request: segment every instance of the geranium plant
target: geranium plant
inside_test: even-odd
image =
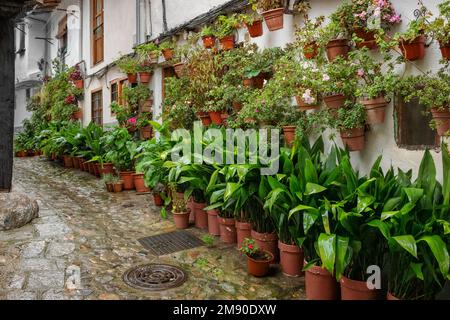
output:
[[[115,62],[121,71],[127,74],[134,74],[138,72],[139,65],[139,61],[136,59],[128,55],[125,55],[121,57]]]

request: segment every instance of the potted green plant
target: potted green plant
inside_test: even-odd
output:
[[[236,13],[229,16],[223,15],[219,16],[215,24],[216,32],[218,38],[220,43],[223,50],[230,50],[234,48],[235,44],[235,38],[234,34],[239,24]]]
[[[204,47],[207,49],[211,49],[211,48],[215,47],[216,38],[215,35],[215,31],[213,26],[205,25],[201,30],[201,35]]]
[[[172,202],[172,211],[174,219],[175,224],[177,229],[186,229],[189,227],[189,223],[190,209],[187,208],[187,199],[186,201],[184,197],[173,197]],[[172,192],[175,192],[177,190],[172,189]]]
[[[167,39],[162,42],[161,42],[159,46],[165,60],[168,61],[172,60],[174,53],[174,49],[176,46],[173,40],[171,39]]]
[[[161,50],[159,46],[155,43],[153,42],[149,42],[147,43],[141,44],[136,47],[135,51],[141,64],[154,64],[158,62],[159,55]]]
[[[247,262],[248,272],[252,275],[256,277],[263,277],[267,275],[269,271],[271,261],[273,260],[273,255],[269,252],[263,250],[258,247],[254,240],[248,238],[244,240],[244,241],[240,251],[247,256]]]
[[[238,17],[239,22],[244,23],[246,26],[250,37],[255,38],[259,37],[263,35],[263,28],[262,23],[263,19],[262,18],[256,11],[252,11],[252,13],[248,14],[239,14]]]
[[[114,193],[118,193],[122,192],[124,183],[119,177],[115,176],[114,175],[111,179],[111,185],[112,183]]]
[[[104,176],[103,174],[102,180],[105,184],[106,188],[108,192],[114,192],[114,187],[112,183],[113,177],[114,177],[113,174],[105,174]]]
[[[302,118],[301,115],[301,111],[293,109],[290,105],[283,113],[283,117],[279,124],[282,127],[286,146],[290,147],[292,146],[296,136],[297,125],[298,121]]]
[[[71,71],[69,77],[70,79],[74,84],[77,89],[84,89],[84,82],[82,73],[80,68],[79,65],[76,65]]]
[[[142,84],[148,85],[150,82],[153,74],[154,66],[148,63],[144,62],[138,66],[137,72],[138,70],[139,82]]]
[[[366,116],[365,109],[363,105],[359,103],[354,103],[351,101],[346,101],[344,107],[338,110],[338,117],[336,126],[340,131],[342,141],[349,151],[360,151],[364,149],[365,139],[365,130]]]
[[[320,29],[325,19],[325,16],[320,16],[312,20],[308,18],[305,19],[304,24],[298,27],[295,32],[295,45],[302,49],[303,56],[307,59],[313,59],[318,56],[319,52],[319,46],[318,44],[320,36]]]
[[[126,74],[127,74],[129,83],[133,84],[137,83],[137,74],[139,67],[139,61],[135,58],[132,57],[128,55],[124,55],[117,60],[116,63],[120,70]]]
[[[123,98],[128,104],[127,108],[129,115],[133,115],[139,111],[141,104],[150,99],[152,93],[148,86],[141,84],[133,87],[127,86],[123,88]]]
[[[248,2],[252,5],[252,9],[255,11],[259,10],[264,18],[267,26],[270,31],[275,31],[283,28],[284,24],[284,9],[282,0],[251,0]]]
[[[450,60],[450,1],[448,0],[438,4],[439,16],[434,19],[427,27],[427,32],[429,32],[434,39],[439,42],[442,56],[445,60]]]

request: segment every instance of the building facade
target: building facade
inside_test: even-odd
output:
[[[115,118],[110,109],[111,102],[119,98],[123,86],[127,85],[126,75],[120,72],[113,62],[121,55],[131,53],[136,45],[153,40],[177,30],[174,34],[181,43],[186,37],[186,32],[199,30],[201,25],[196,26],[195,30],[187,30],[180,27],[215,8],[225,7],[229,3],[239,3],[237,0],[85,0],[62,0],[58,7],[48,12],[31,12],[17,28],[24,26],[26,33],[17,30],[16,46],[20,49],[25,42],[25,51],[18,51],[16,62],[17,72],[17,87],[16,127],[20,127],[20,122],[29,115],[25,110],[26,100],[38,86],[43,77],[51,72],[51,61],[59,56],[68,66],[79,65],[84,75],[84,99],[80,103],[83,113],[82,124],[86,125],[93,121],[103,125],[115,123]],[[417,118],[419,113],[414,106],[405,106],[402,101],[394,98],[387,110],[387,117],[384,124],[373,126],[366,137],[367,143],[365,150],[352,156],[352,161],[363,173],[367,172],[377,157],[383,155],[382,167],[387,168],[393,165],[400,168],[417,170],[425,148],[431,148],[438,172],[438,176],[442,177],[441,160],[439,152],[439,138],[425,144],[421,139],[421,132],[427,125],[427,120]],[[290,14],[284,14],[284,28],[270,33],[264,23],[264,36],[253,39],[248,36],[245,28],[238,30],[238,41],[253,41],[261,48],[278,46],[283,47],[294,40],[294,32],[297,24],[301,21],[301,17]],[[163,86],[165,67],[164,58],[160,57],[158,61],[162,64],[156,68],[150,85],[153,95],[153,113],[156,120],[162,112]],[[403,31],[410,20],[415,19],[414,10],[417,6],[417,0],[393,0],[393,4],[404,21],[392,31]],[[424,59],[416,63],[418,68],[424,70],[438,70],[440,54],[437,42],[432,42]],[[321,1],[312,0],[310,14],[311,18],[321,15],[329,16],[341,2],[337,0]],[[416,74],[419,70],[405,63],[398,68],[398,74]],[[425,123],[423,127],[412,128],[414,132],[405,133],[404,122]],[[433,13],[437,13],[438,0],[430,0],[425,3]],[[325,136],[329,136],[332,132],[325,132]],[[331,140],[327,140],[327,145],[332,144]],[[341,140],[335,139],[339,145]]]

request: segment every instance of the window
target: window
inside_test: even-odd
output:
[[[25,29],[25,23],[21,23],[17,25],[19,40],[18,47],[16,51],[17,54],[23,55],[25,52],[25,34],[26,36]]]
[[[436,131],[430,128],[429,124],[431,120],[431,115],[425,115],[424,113],[425,107],[419,104],[417,101],[406,102],[400,97],[396,99],[396,113],[397,119],[396,128],[396,140],[399,147],[414,150],[430,148],[434,148],[439,146],[439,137],[436,132]]]
[[[127,78],[123,79],[117,79],[112,81],[111,84],[111,102],[116,102],[120,104],[123,104],[123,97],[122,99],[123,88],[127,79]]]
[[[28,103],[31,97],[31,90],[32,89],[28,88],[26,90],[26,102]]]
[[[91,7],[92,29],[92,46],[93,66],[103,61],[104,55],[103,51],[104,43],[104,0],[91,0]]]
[[[102,89],[92,92],[91,99],[91,116],[92,122],[98,125],[102,126],[103,124],[103,108]]]
[[[60,21],[58,24],[58,33],[56,37],[59,41],[59,56],[62,63],[63,64],[65,64],[65,57],[67,53],[68,36],[67,27],[67,15],[65,15]]]

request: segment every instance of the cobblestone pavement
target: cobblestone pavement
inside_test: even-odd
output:
[[[111,194],[106,192],[100,180],[78,170],[66,169],[55,163],[37,158],[15,159],[14,188],[25,192],[37,200],[40,206],[40,218],[20,229],[0,233],[0,299],[99,299],[104,300],[127,299],[304,299],[304,278],[288,278],[275,267],[272,276],[260,279],[247,275],[246,261],[233,246],[226,246],[219,243],[213,248],[201,247],[160,257],[152,256],[137,242],[138,238],[175,230],[173,221],[160,219],[158,208],[153,206],[151,196],[127,192],[120,194]],[[182,287],[155,293],[131,288],[122,281],[122,274],[131,267],[145,263],[167,263],[181,267],[187,272],[188,280]],[[74,286],[70,276],[81,271],[81,286]],[[191,229],[198,237],[202,236],[202,231]]]

